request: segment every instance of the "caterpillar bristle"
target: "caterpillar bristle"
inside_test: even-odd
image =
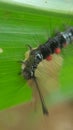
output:
[[[31,45],[27,44],[28,47],[31,52],[32,48]]]
[[[25,64],[25,61],[21,60],[19,61],[18,62],[18,63],[23,64]]]

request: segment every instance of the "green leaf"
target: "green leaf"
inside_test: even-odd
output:
[[[28,49],[27,44],[29,44],[33,46],[34,47],[45,42],[52,34],[54,29],[59,28],[62,30],[63,30],[63,25],[64,23],[72,26],[73,18],[72,16],[51,12],[50,12],[24,7],[13,5],[8,4],[4,3],[0,3],[0,47],[3,51],[4,52],[0,53],[0,109],[4,109],[17,104],[31,100],[32,96],[32,91],[30,87],[28,86],[26,81],[19,75],[17,74],[19,73],[21,69],[21,65],[18,62],[19,60],[24,59],[24,54]],[[63,88],[62,91],[67,91],[73,87],[69,88],[69,84],[72,85],[72,79],[73,73],[72,75],[73,70],[72,65],[73,61],[72,60],[72,54],[68,54],[70,53],[70,48],[69,48],[64,56],[65,57],[65,61],[61,77],[63,86],[61,87]],[[69,75],[66,74],[70,73],[69,74]],[[66,87],[67,84],[67,89]]]

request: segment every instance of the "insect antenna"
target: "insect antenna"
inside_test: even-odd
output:
[[[48,115],[49,114],[47,109],[45,105],[44,99],[39,88],[36,77],[33,78],[33,79],[35,83],[37,90],[38,91],[41,103],[43,112],[43,114]]]

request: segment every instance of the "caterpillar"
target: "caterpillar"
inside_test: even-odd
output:
[[[55,35],[57,36],[53,37],[52,37],[48,39],[45,43],[40,45],[36,48],[34,50],[31,46],[30,49],[30,51],[26,59],[21,61],[22,65],[22,68],[21,73],[23,77],[27,80],[31,80],[30,79],[34,81],[35,84],[38,91],[42,107],[43,113],[44,114],[48,115],[48,111],[44,101],[44,99],[40,90],[39,87],[37,80],[36,74],[36,70],[38,66],[41,62],[45,60],[49,62],[51,59],[52,61],[52,55],[55,54],[59,54],[63,48],[67,45],[72,43],[73,39],[73,27],[70,27],[70,28],[65,31],[66,32],[61,32]]]

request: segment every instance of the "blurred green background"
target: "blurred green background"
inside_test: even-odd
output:
[[[19,75],[17,74],[19,73],[21,69],[21,65],[18,62],[18,61],[23,59],[24,58],[24,54],[28,49],[27,44],[29,44],[33,46],[34,47],[40,44],[45,42],[49,37],[53,35],[54,31],[54,30],[58,29],[61,31],[65,30],[64,25],[71,26],[73,25],[73,15],[66,14],[62,13],[64,14],[54,12],[39,10],[22,6],[12,5],[5,3],[0,2],[0,49],[1,47],[3,49],[3,53],[0,53],[0,108],[1,110],[20,103],[26,102],[32,99],[32,92],[31,88],[27,85],[26,81]],[[51,93],[50,98],[51,102],[55,102],[56,100],[60,101],[59,100],[73,95],[73,81],[72,83],[73,77],[73,58],[72,60],[73,52],[73,45],[69,45],[67,48],[63,49],[62,54],[61,54],[64,58],[64,60],[63,67],[61,71],[60,78],[59,77],[61,84],[60,89],[61,90],[52,95]],[[54,97],[57,95],[57,96],[55,99]],[[52,98],[53,96],[53,100]]]

